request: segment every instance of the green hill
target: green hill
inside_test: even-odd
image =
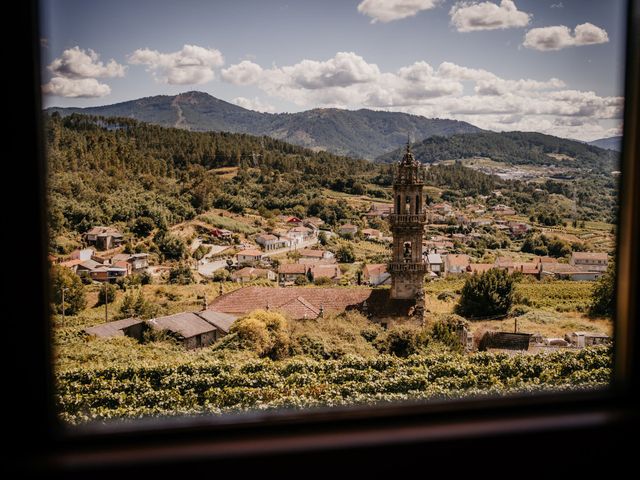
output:
[[[49,108],[47,112],[57,112],[63,115],[79,113],[109,117],[125,117],[163,126],[180,128],[195,131],[209,131],[239,133],[267,136],[316,150],[324,150],[341,155],[371,159],[405,143],[408,134],[414,139],[422,139],[435,135],[446,136],[458,133],[479,132],[479,128],[465,122],[443,119],[432,119],[403,113],[366,110],[317,109],[296,113],[271,114],[252,111],[218,99],[203,92],[192,91],[174,96],[154,96],[111,105],[86,108]]]

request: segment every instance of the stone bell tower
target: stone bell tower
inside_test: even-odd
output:
[[[422,250],[422,244],[426,215],[424,207],[423,186],[423,178],[420,163],[415,159],[407,142],[406,152],[397,166],[393,185],[394,205],[393,213],[389,217],[390,225],[393,237],[393,246],[392,259],[388,266],[391,277],[391,287],[390,298],[395,299],[416,299],[416,313],[424,313],[424,278],[426,271],[426,264],[423,259]]]

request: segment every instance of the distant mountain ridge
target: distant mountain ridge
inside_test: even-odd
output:
[[[444,119],[430,119],[420,116],[397,112],[386,112],[363,109],[355,111],[332,108],[315,109],[297,113],[270,114],[252,111],[216,98],[204,92],[192,91],[173,96],[155,96],[104,106],[81,108],[67,108],[53,107],[46,110],[64,115],[76,113],[110,117],[126,117],[163,126],[177,127],[195,131],[219,131],[264,135],[316,150],[325,150],[337,154],[369,159],[373,159],[405,143],[408,135],[416,142],[435,135],[447,137],[456,134],[482,132],[480,128],[466,122]]]
[[[458,134],[447,137],[433,136],[415,144],[412,149],[415,157],[423,163],[432,163],[440,161],[476,157],[487,157],[496,161],[514,164],[557,165],[568,166],[566,158],[576,159],[580,163],[573,165],[607,174],[611,171],[619,168],[619,156],[617,152],[577,141],[534,132],[491,132],[485,131],[480,133]],[[399,149],[379,156],[376,160],[385,163],[393,162],[402,156],[402,151]]]
[[[602,148],[617,151],[621,151],[622,141],[622,136],[613,136],[615,137],[610,137],[598,139],[587,143],[587,144]]]

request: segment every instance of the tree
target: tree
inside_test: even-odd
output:
[[[352,263],[356,261],[355,253],[351,244],[349,243],[343,243],[336,252],[336,258],[338,262],[343,263]]]
[[[155,236],[155,242],[162,254],[169,260],[181,260],[186,257],[187,249],[183,240],[166,232]]]
[[[181,263],[176,266],[170,269],[169,274],[169,283],[176,284],[187,285],[195,282],[195,280],[191,269],[187,263]]]
[[[98,301],[96,306],[104,305],[106,303],[111,303],[115,301],[116,295],[116,290],[117,290],[115,285],[108,283],[104,283],[100,288],[98,295]]]
[[[589,310],[590,315],[597,316],[605,316],[610,317],[613,315],[615,308],[615,265],[612,261],[608,266],[607,270],[603,276],[598,279],[592,294]]]
[[[157,313],[157,306],[146,300],[141,289],[138,289],[137,294],[132,291],[125,294],[119,309],[119,313],[118,318],[122,319],[135,317],[143,319],[153,318]]]
[[[52,289],[51,296],[53,303],[53,310],[59,314],[63,313],[62,297],[64,288],[64,313],[70,315],[75,315],[86,307],[86,300],[84,288],[81,278],[69,269],[58,265],[51,266],[51,287]]]
[[[319,243],[323,246],[326,246],[328,240],[326,232],[322,231],[320,231],[318,235],[318,239]]]
[[[503,315],[507,314],[513,302],[514,292],[514,278],[504,270],[492,269],[478,275],[477,273],[467,279],[462,289],[461,296],[459,302],[454,309],[456,313],[465,317],[487,317]]]
[[[142,216],[137,218],[131,230],[137,236],[141,238],[148,237],[154,229],[156,225],[153,219],[146,216]]]

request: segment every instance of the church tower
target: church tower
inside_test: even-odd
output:
[[[392,260],[388,265],[391,278],[391,287],[390,298],[395,299],[416,299],[416,308],[424,312],[424,292],[423,287],[426,270],[426,264],[423,259],[422,250],[423,233],[426,222],[426,213],[424,207],[423,189],[424,185],[420,164],[414,157],[407,141],[406,152],[397,166],[393,185],[394,205],[393,213],[389,217],[390,225],[393,237],[393,245]]]

